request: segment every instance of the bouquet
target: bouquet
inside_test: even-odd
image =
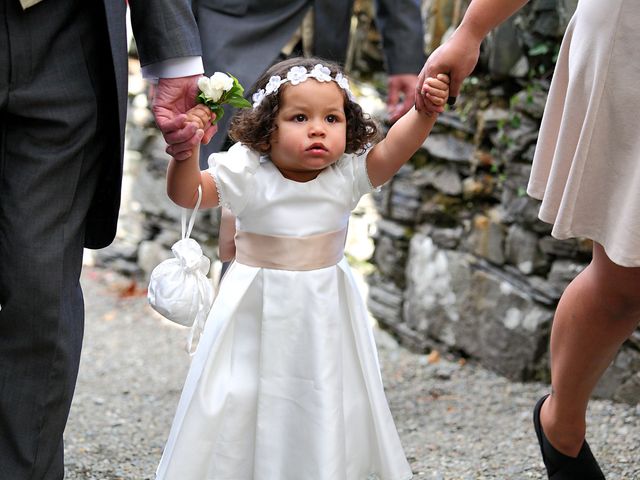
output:
[[[200,92],[197,97],[197,102],[202,103],[209,107],[215,115],[215,119],[211,123],[216,124],[224,114],[223,104],[228,104],[237,108],[246,108],[251,107],[251,103],[243,97],[244,89],[237,79],[231,75],[220,72],[216,72],[210,77],[201,77],[198,81],[198,85]]]

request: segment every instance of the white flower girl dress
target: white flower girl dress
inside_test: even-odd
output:
[[[412,477],[383,391],[376,350],[366,310],[342,251],[350,212],[363,194],[372,191],[363,156],[345,154],[337,163],[321,172],[316,179],[302,184],[285,178],[269,160],[239,143],[225,153],[211,155],[209,171],[216,181],[221,203],[237,215],[237,258],[226,273],[192,362],[157,474],[157,480],[406,480]]]

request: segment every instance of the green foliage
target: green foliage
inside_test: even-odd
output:
[[[551,47],[550,46],[548,42],[542,42],[535,45],[531,48],[530,47],[529,52],[528,51],[529,56],[536,56],[545,55],[549,52]]]
[[[519,128],[521,124],[522,120],[520,114],[513,112],[510,118],[510,126],[515,129]]]
[[[530,69],[528,75],[529,79],[547,77],[552,74],[557,60],[560,46],[560,42],[551,40],[544,40],[536,44],[528,50],[528,54],[530,62]]]

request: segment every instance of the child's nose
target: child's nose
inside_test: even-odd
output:
[[[325,134],[325,127],[323,122],[321,121],[313,121],[311,122],[310,123],[310,129],[309,131],[310,135],[315,136],[324,136]]]

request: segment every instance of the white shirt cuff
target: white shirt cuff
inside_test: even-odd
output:
[[[142,67],[142,72],[143,78],[152,83],[157,83],[158,78],[176,78],[200,74],[204,73],[202,58],[199,56],[187,56],[168,59],[163,61],[150,64]]]

